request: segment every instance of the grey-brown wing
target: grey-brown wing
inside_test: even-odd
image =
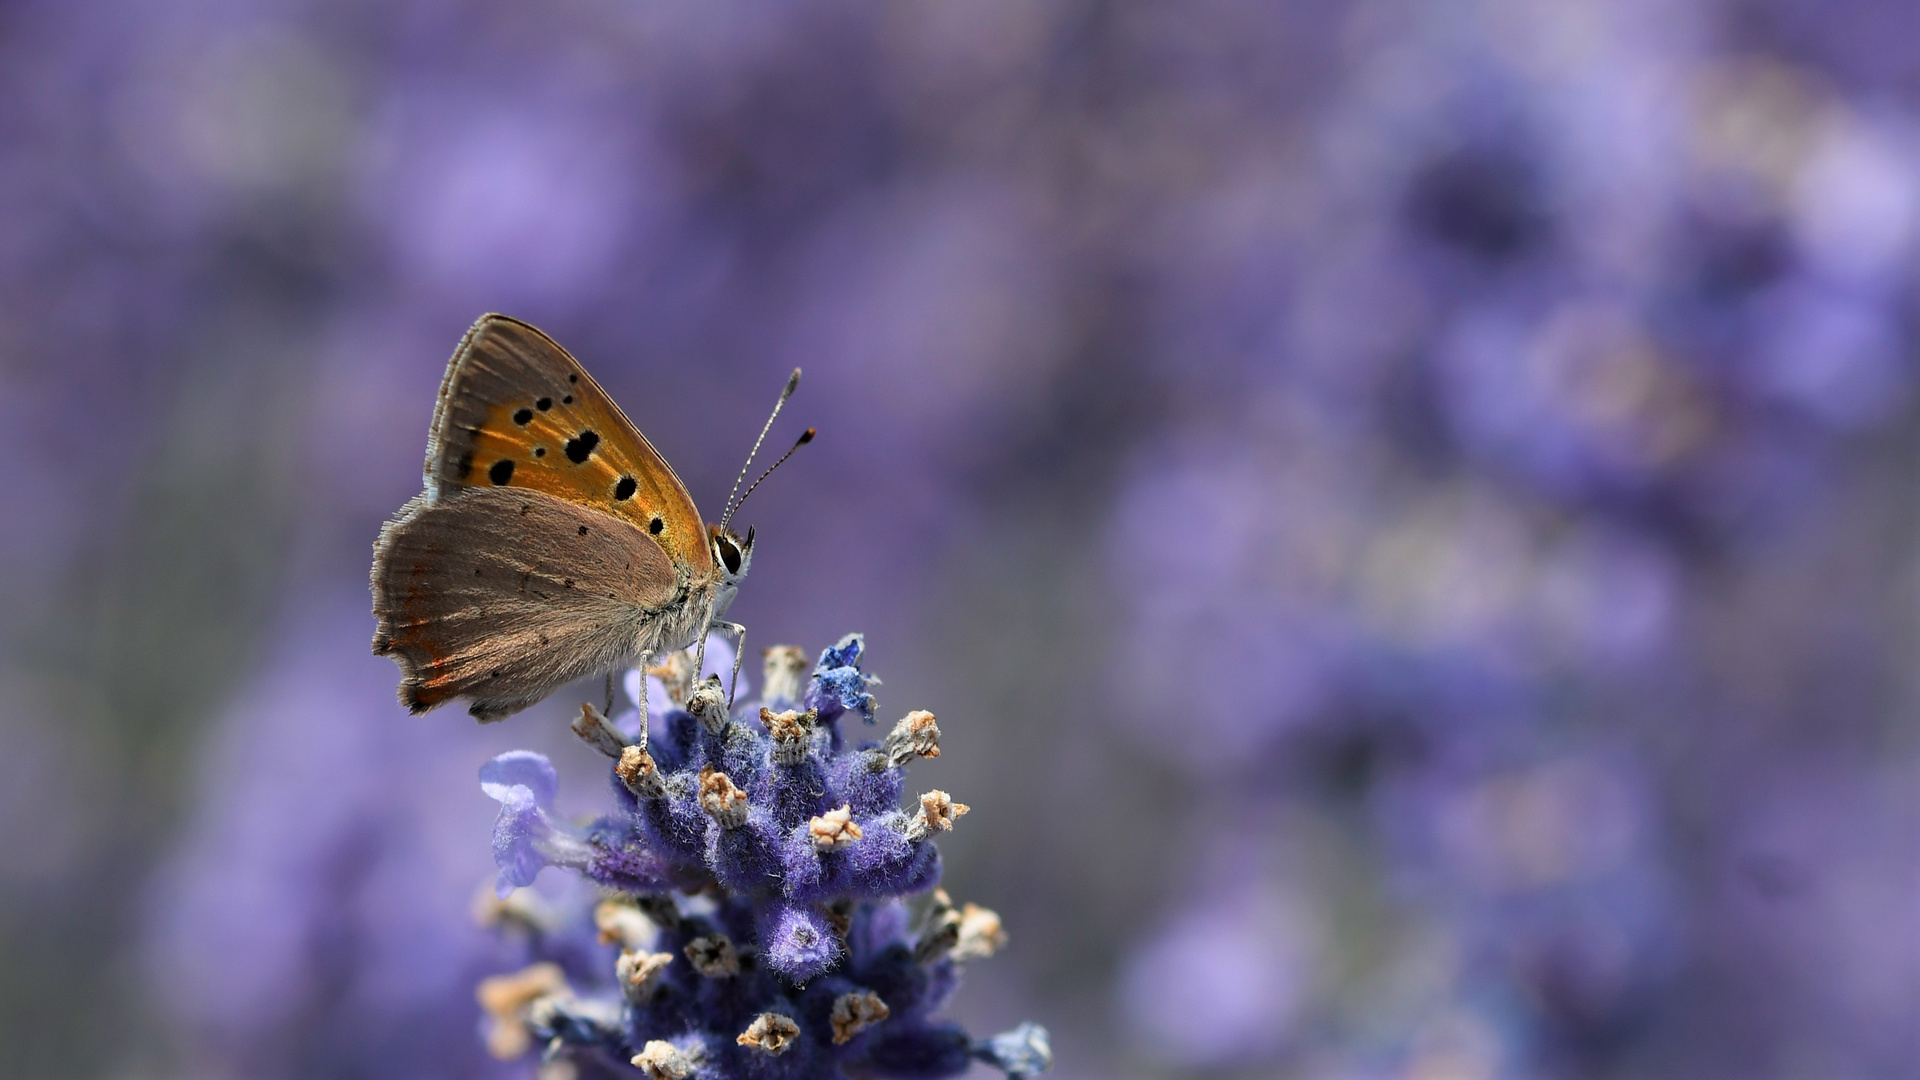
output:
[[[537,702],[567,682],[608,670],[631,657],[646,626],[683,588],[666,554],[643,533],[619,519],[535,490],[475,488],[439,503],[418,496],[383,528],[376,547],[372,578],[374,609],[378,622],[373,651],[395,658],[402,671],[399,699],[416,714],[458,697],[471,699],[470,713],[482,720],[495,720]]]

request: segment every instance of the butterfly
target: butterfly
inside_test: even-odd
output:
[[[723,618],[752,562],[754,530],[741,537],[727,527],[738,504],[731,493],[720,523],[708,526],[672,468],[572,355],[539,330],[507,315],[487,314],[468,330],[447,366],[430,427],[422,490],[381,528],[370,580],[377,627],[372,651],[395,659],[401,673],[399,701],[417,715],[457,698],[467,699],[471,716],[489,723],[526,708],[570,682],[704,642],[711,628],[743,640],[745,628]],[[761,434],[761,442],[799,380],[796,368]],[[814,436],[811,428],[748,492]]]

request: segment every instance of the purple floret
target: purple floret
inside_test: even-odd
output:
[[[797,984],[803,984],[827,972],[840,958],[842,949],[827,917],[817,905],[775,902],[759,907],[759,939],[767,965],[780,975]]]
[[[868,689],[880,680],[862,672],[857,665],[864,648],[864,636],[856,633],[845,635],[838,644],[823,651],[805,697],[805,706],[818,710],[822,722],[830,725],[846,712],[857,712],[865,723],[874,723],[874,700]],[[838,751],[838,731],[834,726],[836,747]]]
[[[498,756],[481,769],[482,790],[502,804],[494,829],[492,844],[495,860],[501,871],[496,890],[502,898],[518,887],[532,884],[540,870],[551,864],[582,869],[592,862],[593,850],[573,829],[551,818],[546,809],[557,791],[557,777],[548,759],[536,753],[515,751]]]

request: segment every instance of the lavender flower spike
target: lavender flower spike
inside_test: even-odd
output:
[[[649,752],[621,745],[594,722],[575,729],[609,769],[613,809],[581,831],[556,821],[547,813],[556,785],[552,765],[536,753],[503,754],[482,770],[483,787],[503,805],[494,842],[503,888],[529,883],[545,865],[577,870],[605,889],[594,912],[580,911],[581,934],[547,933],[531,939],[535,962],[569,966],[566,985],[541,984],[501,1005],[501,1029],[525,1039],[495,1038],[495,1054],[540,1052],[587,1075],[682,1080],[938,1080],[985,1060],[1014,1077],[1034,1077],[1051,1062],[1045,1030],[1032,1024],[981,1042],[936,1015],[959,985],[961,964],[988,957],[1007,941],[997,914],[973,904],[957,907],[938,886],[941,868],[934,841],[967,808],[938,790],[921,795],[911,818],[900,806],[908,763],[938,754],[939,731],[930,712],[913,711],[885,738],[846,746],[836,724],[847,712],[872,720],[871,676],[859,669],[864,640],[853,634],[822,654],[803,688],[793,648],[767,650],[769,697],[728,712],[696,703],[703,682],[672,698]],[[603,956],[583,977],[579,952],[560,956],[563,943],[597,934]],[[685,657],[669,657],[658,670],[691,670]],[[909,907],[907,898],[931,893],[930,902]]]

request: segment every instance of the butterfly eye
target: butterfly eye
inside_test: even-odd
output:
[[[716,538],[715,546],[728,574],[738,574],[741,564],[741,554],[739,548],[728,539],[724,537]]]

